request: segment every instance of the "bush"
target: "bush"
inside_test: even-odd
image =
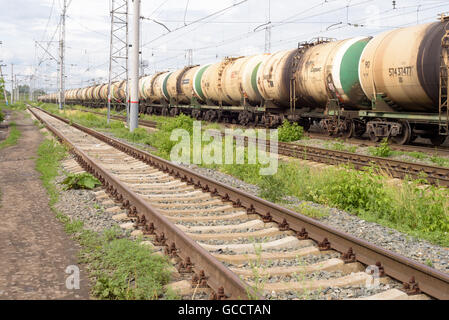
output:
[[[288,142],[300,140],[303,136],[303,127],[300,126],[296,123],[291,123],[287,120],[284,120],[282,125],[278,128],[278,132],[279,136],[278,137],[279,141],[284,142]]]
[[[422,186],[419,181],[407,181],[400,190],[396,190],[390,189],[390,197],[394,199],[395,206],[388,216],[388,220],[394,223],[404,225],[413,230],[418,230],[423,232],[440,234],[447,239],[449,231],[449,200],[448,193],[446,188],[440,188],[433,186]]]
[[[332,167],[322,170],[315,170],[294,163],[286,165],[280,165],[277,178],[285,182],[286,194],[305,200],[341,209],[357,215],[364,219],[377,222],[407,233],[418,236],[446,246],[449,244],[449,193],[447,189],[433,186],[424,186],[425,180],[406,181],[401,185],[390,185],[387,177],[377,175],[374,168],[363,171],[354,170],[347,167]]]
[[[5,117],[1,110],[0,111],[0,122],[2,122],[3,121]]]
[[[390,157],[388,156],[392,155],[392,151],[389,145],[388,138],[384,138],[378,147],[370,147],[369,149],[369,153],[374,156],[381,157]]]
[[[384,188],[385,178],[374,174],[373,169],[366,171],[361,171],[353,170],[348,167],[341,167],[339,168],[329,168],[312,177],[310,173],[307,175],[308,181],[299,186],[302,196],[307,200],[319,203],[325,204],[356,213],[360,213],[385,210],[390,205]],[[298,177],[298,172],[294,176]]]

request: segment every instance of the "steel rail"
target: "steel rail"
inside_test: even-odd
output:
[[[349,164],[353,165],[355,169],[361,170],[374,165],[385,171],[393,177],[401,179],[408,177],[415,179],[420,179],[424,178],[429,184],[449,187],[449,168],[435,166],[409,162],[390,159],[353,153],[345,151],[334,150],[283,142],[278,142],[278,150],[279,154],[293,157],[332,165],[345,164]],[[157,123],[153,120],[139,120],[142,125],[155,128]],[[113,117],[117,120],[123,120],[125,117],[117,115]],[[82,110],[82,111],[105,116],[98,112]],[[269,139],[266,144],[269,145]]]
[[[113,190],[111,193],[121,195],[122,202],[129,202],[132,211],[143,214],[147,222],[152,222],[160,235],[167,238],[176,249],[176,254],[185,261],[190,260],[193,264],[193,270],[198,274],[204,272],[207,277],[207,284],[217,293],[223,289],[227,298],[234,299],[247,299],[249,293],[254,294],[249,286],[242,281],[238,276],[227,268],[196,242],[190,238],[163,215],[145,201],[143,198],[132,191],[93,159],[84,152],[76,147],[74,143],[55,128],[48,123],[30,108],[29,109],[33,114],[37,118],[61,141],[68,146],[75,156],[78,161],[90,172],[100,180],[108,190]],[[134,151],[127,148],[113,140],[92,130],[73,124],[72,126],[97,138],[122,151],[135,156]],[[65,119],[46,112],[45,110],[38,109],[69,125],[71,124]],[[144,161],[141,156],[137,158]]]
[[[128,144],[102,134],[98,132],[75,123],[71,123],[67,120],[41,109],[44,112],[109,144],[129,154],[134,157],[160,169],[169,174],[207,192],[211,192],[215,196],[219,196],[225,201],[232,202],[234,206],[245,208],[248,213],[256,213],[260,215],[266,220],[270,220],[282,224],[295,232],[300,239],[308,238],[344,254],[352,251],[356,260],[366,265],[374,265],[381,266],[387,275],[406,284],[411,283],[421,291],[437,299],[449,300],[449,275],[418,262],[328,226],[313,219],[250,194],[219,182],[180,166],[136,148]]]
[[[416,163],[407,162],[380,157],[370,156],[343,151],[333,150],[287,143],[279,142],[279,146],[280,154],[294,157],[333,165],[340,164],[351,164],[357,169],[361,170],[367,167],[373,166],[378,166],[380,170],[385,170],[395,178],[404,178],[408,176],[415,179],[424,178],[431,184],[449,187],[449,168],[428,165]]]
[[[388,146],[392,149],[396,151],[411,152],[420,152],[433,153],[439,155],[449,156],[449,147],[445,145],[443,146],[431,146],[427,144],[421,143],[413,142],[413,144],[402,145],[392,144]],[[362,138],[352,137],[354,138],[342,138],[344,142],[355,144],[357,144],[362,147],[372,146],[375,147],[379,145],[379,144],[368,139]],[[306,136],[312,139],[317,139],[331,141],[337,141],[335,140],[340,137],[336,136],[330,136],[324,133],[314,132],[306,132]]]
[[[449,156],[449,146],[429,146],[423,143],[415,143],[410,145],[399,145],[393,144],[389,146],[392,150],[407,152],[422,152],[433,153],[437,155]],[[307,132],[306,136],[313,139],[318,139],[331,141],[335,141],[338,137],[334,136],[330,136],[324,133],[312,132]],[[344,142],[353,143],[366,146],[378,146],[378,143],[368,140],[361,138],[349,138],[344,140]],[[140,119],[139,122],[144,126],[152,128],[156,128],[157,123],[156,121]],[[95,111],[87,110],[73,109],[100,115],[105,116],[105,114]],[[115,115],[113,119],[122,121],[127,119],[125,116]],[[261,126],[262,127],[254,126],[249,126],[249,128],[260,128],[262,129],[267,127]],[[248,128],[244,126],[240,125],[231,125],[243,128]],[[229,124],[224,123],[225,126],[228,126]]]

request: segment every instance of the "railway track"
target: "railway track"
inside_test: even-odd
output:
[[[367,167],[374,166],[378,168],[382,173],[386,173],[393,178],[403,179],[407,177],[414,179],[422,179],[424,175],[428,183],[431,184],[449,187],[449,168],[396,160],[385,158],[359,154],[349,152],[302,145],[290,143],[278,142],[278,153],[281,155],[332,165],[345,164],[351,164],[355,169],[362,170]],[[154,121],[139,119],[140,125],[151,128],[156,128],[157,123]],[[127,118],[117,115],[111,115],[112,119],[123,121]],[[105,114],[93,111],[85,111],[95,114],[105,116]],[[266,144],[269,145],[268,139]]]
[[[444,145],[436,147],[437,146],[430,146],[426,144],[422,143],[415,142],[410,145],[402,145],[392,144],[388,146],[392,149],[396,151],[411,152],[421,152],[433,154],[441,156],[449,156],[449,146]],[[379,145],[379,144],[369,140],[370,139],[356,138],[352,138],[348,139],[343,139],[344,142],[355,144],[361,146],[371,146],[375,147]],[[327,135],[323,133],[313,132],[309,132],[306,134],[309,138],[316,139],[335,141],[337,137]]]
[[[393,144],[389,146],[392,150],[408,152],[418,152],[431,153],[436,155],[445,156],[449,156],[449,146],[430,146],[423,143],[415,143],[412,145],[399,145]],[[345,142],[351,143],[363,146],[371,146],[375,147],[380,145],[367,139],[361,139],[351,138],[349,139],[344,139]],[[337,137],[327,135],[327,134],[316,132],[307,132],[306,136],[313,139],[318,139],[325,140],[334,141]],[[149,120],[139,119],[139,124],[145,127],[156,128],[158,122]],[[111,115],[111,118],[117,120],[121,121],[125,121],[126,117],[118,115]],[[98,115],[105,116],[105,114],[98,112],[89,110],[80,110],[80,111],[93,113]],[[246,127],[239,125],[232,125],[224,124],[225,126],[236,127],[244,129]],[[264,126],[259,128],[265,128]]]
[[[249,297],[292,299],[308,292],[320,293],[343,289],[351,291],[350,296],[357,298],[361,294],[359,289],[374,280],[376,276],[365,271],[366,266],[378,272],[380,285],[371,298],[384,299],[426,299],[430,297],[438,299],[449,299],[449,275],[334,229],[302,215],[203,176],[97,132],[36,108],[28,108],[54,134],[68,146],[80,164],[99,179],[108,193],[126,208],[130,216],[148,237],[152,237],[157,245],[166,246],[166,253],[179,258],[178,268],[180,272],[194,272],[193,286],[210,287],[214,292],[212,299],[244,299]]]

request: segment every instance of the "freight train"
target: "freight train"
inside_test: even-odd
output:
[[[190,66],[171,72],[167,71],[141,77],[139,81],[140,113],[176,116],[180,113],[188,114],[197,119],[232,122],[244,125],[253,124],[271,127],[281,124],[284,119],[299,123],[307,130],[313,123],[318,124],[330,135],[348,137],[366,134],[374,141],[387,137],[399,144],[407,144],[418,137],[429,138],[434,145],[441,145],[448,135],[449,112],[447,106],[447,94],[449,59],[449,17],[442,15],[441,21],[387,31],[373,37],[359,37],[343,40],[320,38],[310,42],[300,43],[297,48],[269,54],[260,54],[242,57],[229,57],[213,64]],[[108,99],[108,83],[84,88],[65,91],[65,102],[69,104],[80,104],[92,107],[105,107]],[[127,98],[127,81],[111,83],[111,101],[116,106],[123,105]],[[58,102],[58,94],[51,94],[37,98],[44,102]]]

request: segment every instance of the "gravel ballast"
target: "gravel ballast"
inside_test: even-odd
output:
[[[334,208],[327,210],[328,215],[317,220],[324,223],[339,230],[377,245],[427,265],[444,272],[449,273],[449,248],[436,245],[424,240],[421,240],[388,227],[373,222],[369,222],[362,219],[345,211]],[[257,196],[259,191],[259,187],[247,183],[231,176],[212,169],[202,168],[195,165],[186,165],[189,169],[218,181],[232,186]],[[296,206],[304,201],[291,197],[288,197],[290,202],[296,202]],[[326,208],[323,205],[306,203],[319,208]]]

